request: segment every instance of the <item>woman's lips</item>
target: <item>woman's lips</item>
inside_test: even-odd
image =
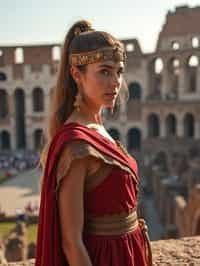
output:
[[[117,93],[106,93],[105,95],[110,98],[115,98],[117,95]]]

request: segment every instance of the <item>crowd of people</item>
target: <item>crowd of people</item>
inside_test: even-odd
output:
[[[0,153],[0,171],[22,171],[28,169],[30,169],[36,166],[38,162],[39,158],[39,154],[31,152],[25,151],[21,152],[4,153]]]

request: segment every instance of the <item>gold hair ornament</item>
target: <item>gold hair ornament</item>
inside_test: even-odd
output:
[[[69,62],[71,66],[78,66],[90,64],[101,61],[111,60],[117,62],[121,61],[125,62],[126,60],[126,56],[125,51],[118,47],[105,47],[100,49],[88,52],[84,52],[76,54],[71,54],[69,58]]]

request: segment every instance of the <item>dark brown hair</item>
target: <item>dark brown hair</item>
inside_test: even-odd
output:
[[[57,130],[67,119],[74,110],[73,104],[77,93],[77,86],[70,73],[69,55],[72,53],[77,53],[86,52],[98,49],[107,46],[114,47],[119,47],[124,50],[122,43],[107,32],[100,31],[96,31],[92,28],[90,23],[84,19],[73,24],[66,35],[62,49],[60,65],[58,74],[57,78],[57,82],[53,92],[53,99],[51,105],[51,112],[48,124],[46,138],[46,146],[43,151],[41,158],[42,165],[44,163],[49,144],[51,141]],[[87,66],[82,66],[78,68],[82,71],[86,71]],[[82,34],[76,35],[77,28],[79,32],[87,32],[87,34]]]

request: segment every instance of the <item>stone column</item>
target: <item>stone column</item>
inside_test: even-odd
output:
[[[142,126],[142,140],[141,138],[142,141],[146,139],[147,137],[148,139],[148,126],[147,119],[148,118],[144,117],[142,119],[143,128]]]
[[[167,67],[165,67],[163,68],[162,77],[161,92],[162,99],[166,99],[166,96],[169,91],[169,77]]]
[[[50,98],[50,94],[46,92],[44,92],[44,112],[46,117],[48,115],[50,106],[49,107]]]
[[[184,95],[187,89],[186,86],[187,88],[187,70],[186,66],[183,65],[183,62],[180,66],[179,73],[179,79],[178,94],[180,99],[182,95]]]
[[[33,142],[32,137],[33,139],[32,132],[32,121],[31,117],[32,111],[32,96],[31,92],[27,92],[25,96],[25,109],[26,111],[25,116],[25,120],[26,136],[26,145],[27,149],[33,150]]]
[[[160,136],[161,138],[165,138],[166,136],[166,128],[165,119],[162,119],[160,123]]]
[[[195,132],[194,133],[194,137],[195,139],[199,139],[200,137],[200,123],[196,118],[195,122],[195,126],[194,130]]]
[[[197,80],[197,88],[196,86],[197,90],[197,92],[200,96],[200,64],[197,69],[197,78],[196,76]]]
[[[16,127],[15,112],[15,108],[14,93],[10,92],[8,92],[9,102],[9,109],[10,125],[10,139],[11,149],[14,150],[16,149]]]
[[[177,117],[177,136],[179,137],[183,137],[184,135],[184,134],[183,119],[181,117]]]

